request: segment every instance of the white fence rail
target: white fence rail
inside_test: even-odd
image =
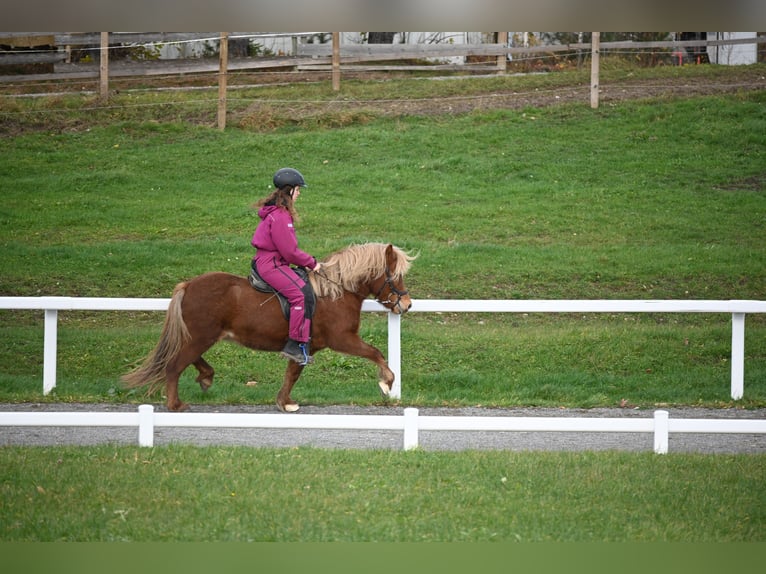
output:
[[[766,313],[766,301],[744,300],[717,301],[711,300],[414,300],[411,312],[494,313],[500,312],[521,313],[719,313],[730,314],[732,319],[731,370],[731,397],[735,400],[742,399],[744,392],[745,318],[748,313]],[[0,297],[0,309],[44,310],[44,348],[43,393],[48,394],[56,385],[58,311],[81,310],[167,311],[170,298],[129,298],[45,297]],[[392,397],[401,399],[401,329],[400,316],[388,312],[388,363],[395,375]],[[386,308],[371,300],[365,300],[361,310],[368,312],[385,312]]]
[[[669,446],[669,434],[674,433],[713,433],[766,434],[766,420],[750,419],[670,419],[668,411],[656,410],[652,418],[595,418],[420,416],[417,408],[405,408],[402,416],[390,415],[337,415],[206,413],[156,413],[152,405],[141,405],[135,413],[63,412],[0,412],[0,426],[25,426],[32,427],[55,426],[80,427],[138,427],[138,446],[154,447],[154,430],[158,427],[242,428],[353,430],[387,430],[402,431],[404,451],[419,447],[419,431],[583,432],[610,433],[654,433],[654,453],[667,454]]]

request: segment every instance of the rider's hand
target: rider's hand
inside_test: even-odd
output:
[[[318,272],[319,271],[321,267],[321,263],[319,262],[318,261],[313,269],[314,272]]]

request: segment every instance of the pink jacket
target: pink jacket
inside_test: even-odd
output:
[[[286,209],[272,205],[260,208],[258,214],[262,221],[255,230],[251,243],[258,251],[254,258],[262,260],[275,258],[275,265],[286,265],[291,264],[308,268],[312,268],[316,266],[317,261],[314,257],[299,249],[292,217]]]

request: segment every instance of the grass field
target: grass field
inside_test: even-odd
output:
[[[228,448],[170,447],[148,449],[104,447],[91,448],[0,448],[0,506],[0,540],[54,541],[115,541],[434,542],[590,542],[594,541],[693,542],[763,541],[766,503],[762,481],[766,468],[766,456],[657,455],[628,453],[535,453],[481,452],[450,453]]]
[[[213,269],[245,274],[252,254],[249,239],[258,218],[249,206],[268,190],[272,170],[287,163],[301,168],[311,185],[301,199],[300,245],[320,257],[356,241],[390,241],[419,254],[407,281],[414,298],[764,299],[765,120],[763,91],[724,96],[627,102],[594,111],[580,104],[525,110],[495,110],[455,116],[404,116],[333,129],[280,129],[267,133],[236,129],[220,131],[184,123],[136,122],[118,116],[112,123],[97,117],[88,129],[32,130],[1,141],[0,183],[4,191],[1,226],[0,294],[13,295],[168,297],[176,282]],[[407,316],[403,328],[404,399],[411,404],[557,405],[584,406],[683,404],[729,406],[730,317],[714,315],[610,316],[499,315],[469,316],[423,314]],[[152,347],[163,318],[157,314],[71,313],[61,313],[59,383],[52,400],[138,400],[119,386],[119,376]],[[223,347],[210,351],[219,382],[206,397],[186,378],[181,390],[193,402],[272,402],[284,366],[275,358]],[[40,400],[41,314],[3,311],[0,400]],[[372,365],[328,352],[295,388],[299,402],[373,402],[378,400]],[[766,395],[764,318],[750,316],[747,323],[744,407],[763,406]],[[497,88],[502,78],[440,81],[446,94],[455,89]],[[385,320],[371,315],[362,327],[367,338],[385,350]],[[400,98],[409,85],[420,97],[423,80],[395,81]],[[321,86],[311,85],[291,98],[314,97]],[[249,379],[261,382],[261,388],[243,387]],[[356,97],[363,98],[363,84],[354,86]]]
[[[244,125],[221,132],[189,121],[198,113],[192,105],[141,107],[157,96],[129,94],[108,110],[82,111],[82,97],[0,101],[0,121],[10,127],[0,143],[0,295],[168,297],[177,282],[212,269],[246,274],[256,216],[249,206],[268,190],[272,171],[287,164],[300,168],[311,185],[301,197],[300,245],[320,257],[354,242],[389,241],[419,254],[406,281],[414,298],[541,299],[765,299],[766,94],[760,90],[725,95],[620,102],[594,111],[581,104],[489,110],[460,115],[314,117],[265,129]],[[559,453],[367,453],[297,450],[158,448],[105,448],[1,448],[0,540],[546,541],[764,541],[764,457]],[[760,409],[766,405],[766,320],[747,317],[744,400],[729,398],[730,317],[725,315],[506,315],[411,314],[403,319],[403,405],[566,406],[570,407],[688,405]],[[42,313],[0,310],[0,401],[146,402],[142,395],[122,389],[118,377],[154,346],[163,318],[158,313],[60,313],[58,387],[49,397],[42,397]],[[181,397],[193,404],[272,404],[285,366],[280,358],[220,344],[205,356],[218,370],[217,384],[205,395],[187,374],[181,382]],[[302,376],[292,396],[302,404],[379,403],[373,365],[327,351]],[[499,78],[349,86],[355,98],[491,92],[504,82],[563,82],[558,79]],[[386,351],[386,318],[369,313],[363,319],[362,337]],[[328,85],[291,88],[290,99],[332,98]],[[274,87],[243,93],[243,98],[275,100]],[[720,82],[727,71],[710,67]]]

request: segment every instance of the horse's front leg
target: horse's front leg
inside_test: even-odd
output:
[[[277,396],[276,403],[280,411],[289,413],[298,411],[300,407],[290,396],[291,391],[301,374],[304,366],[290,360],[286,369],[282,387],[281,387]]]
[[[348,337],[341,341],[335,341],[329,346],[334,350],[345,354],[362,357],[374,363],[378,366],[378,383],[381,394],[385,397],[389,397],[394,381],[395,377],[393,372],[389,367],[387,362],[380,350],[364,341],[356,335]]]

